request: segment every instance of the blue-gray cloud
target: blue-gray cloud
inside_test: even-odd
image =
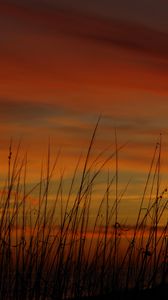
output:
[[[0,116],[1,122],[3,121],[7,122],[11,121],[16,122],[22,122],[24,123],[38,121],[39,119],[43,119],[54,115],[56,116],[62,114],[66,114],[66,111],[62,108],[58,106],[53,106],[46,104],[34,102],[28,102],[22,101],[24,102],[5,99],[0,99]]]

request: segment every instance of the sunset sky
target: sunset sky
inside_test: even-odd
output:
[[[61,148],[60,170],[65,168],[67,172],[65,176],[70,177],[79,156],[81,152],[85,153],[98,116],[102,115],[94,148],[96,153],[112,144],[111,152],[114,148],[114,131],[116,127],[119,146],[128,143],[119,155],[119,164],[121,191],[128,181],[132,177],[127,193],[128,203],[141,196],[155,145],[160,133],[163,137],[163,147],[162,180],[166,186],[168,139],[168,4],[167,0],[143,0],[139,1],[131,0],[124,1],[100,0],[71,1],[65,0],[18,0],[13,1],[1,0],[0,5],[0,131],[0,161],[1,167],[0,174],[2,179],[10,138],[16,143],[22,138],[23,148],[28,151],[30,168],[32,168],[32,181],[39,173],[40,159],[45,155],[49,136],[55,153]]]

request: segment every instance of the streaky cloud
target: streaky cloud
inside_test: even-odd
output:
[[[24,6],[24,3],[12,4],[6,4],[3,0],[0,5],[1,11],[1,16],[5,15],[11,18],[15,18],[16,22],[22,21],[31,28],[38,28],[42,31],[53,35],[60,33],[66,35],[73,36],[78,38],[90,40],[90,41],[114,46],[152,56],[168,59],[168,33],[160,31],[156,29],[150,28],[142,24],[128,21],[113,19],[108,19],[98,16],[86,14],[71,10],[48,7],[46,9],[45,5],[39,6],[32,6],[28,5]]]

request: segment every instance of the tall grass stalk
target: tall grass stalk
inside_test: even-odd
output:
[[[59,152],[52,164],[51,159],[51,148],[49,142],[46,167],[43,161],[40,173],[39,182],[28,189],[27,154],[21,159],[21,147],[20,142],[15,152],[11,141],[9,148],[7,178],[1,191],[0,230],[0,299],[38,299],[42,300],[55,299],[80,298],[84,296],[107,295],[120,291],[139,290],[167,284],[168,278],[168,238],[167,234],[168,224],[160,225],[168,207],[167,188],[160,192],[161,154],[161,137],[155,148],[145,185],[135,225],[131,227],[127,224],[121,223],[120,212],[120,204],[127,190],[129,181],[124,190],[119,192],[120,185],[119,176],[119,154],[125,145],[118,146],[117,134],[115,130],[115,140],[113,152],[103,159],[107,149],[99,153],[95,159],[91,159],[91,154],[93,150],[100,118],[99,118],[91,137],[81,173],[80,182],[78,178],[82,160],[82,156],[78,160],[71,179],[68,192],[64,192],[65,184],[63,171],[59,180],[53,179],[58,172],[57,165],[60,154]],[[100,175],[108,168],[104,191],[99,201],[94,197]],[[35,206],[32,201],[34,194],[38,195]],[[113,172],[109,167],[114,159],[115,165]],[[54,193],[51,204],[50,197]]]

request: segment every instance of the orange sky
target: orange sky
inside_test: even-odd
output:
[[[168,8],[167,1],[140,1],[136,6],[133,0],[127,1],[127,5],[121,0],[116,3],[112,1],[90,1],[86,0],[85,4],[75,0],[72,5],[67,1],[13,1],[1,1],[0,6],[0,102],[1,106],[0,113],[1,122],[0,131],[1,177],[3,177],[9,142],[11,136],[16,143],[21,137],[23,141],[23,148],[28,150],[30,165],[33,171],[31,178],[35,180],[41,163],[40,159],[45,156],[49,135],[55,152],[60,148],[63,154],[60,163],[60,169],[66,168],[68,178],[74,168],[77,158],[81,152],[85,153],[90,137],[98,116],[101,112],[102,116],[93,153],[97,153],[114,141],[114,130],[116,126],[119,144],[129,142],[119,156],[120,160],[121,186],[133,176],[131,195],[137,193],[139,181],[141,189],[145,180],[156,141],[161,131],[163,135],[163,181],[166,186],[167,158],[167,141],[168,123],[167,119],[168,101],[168,28],[166,12]]]

